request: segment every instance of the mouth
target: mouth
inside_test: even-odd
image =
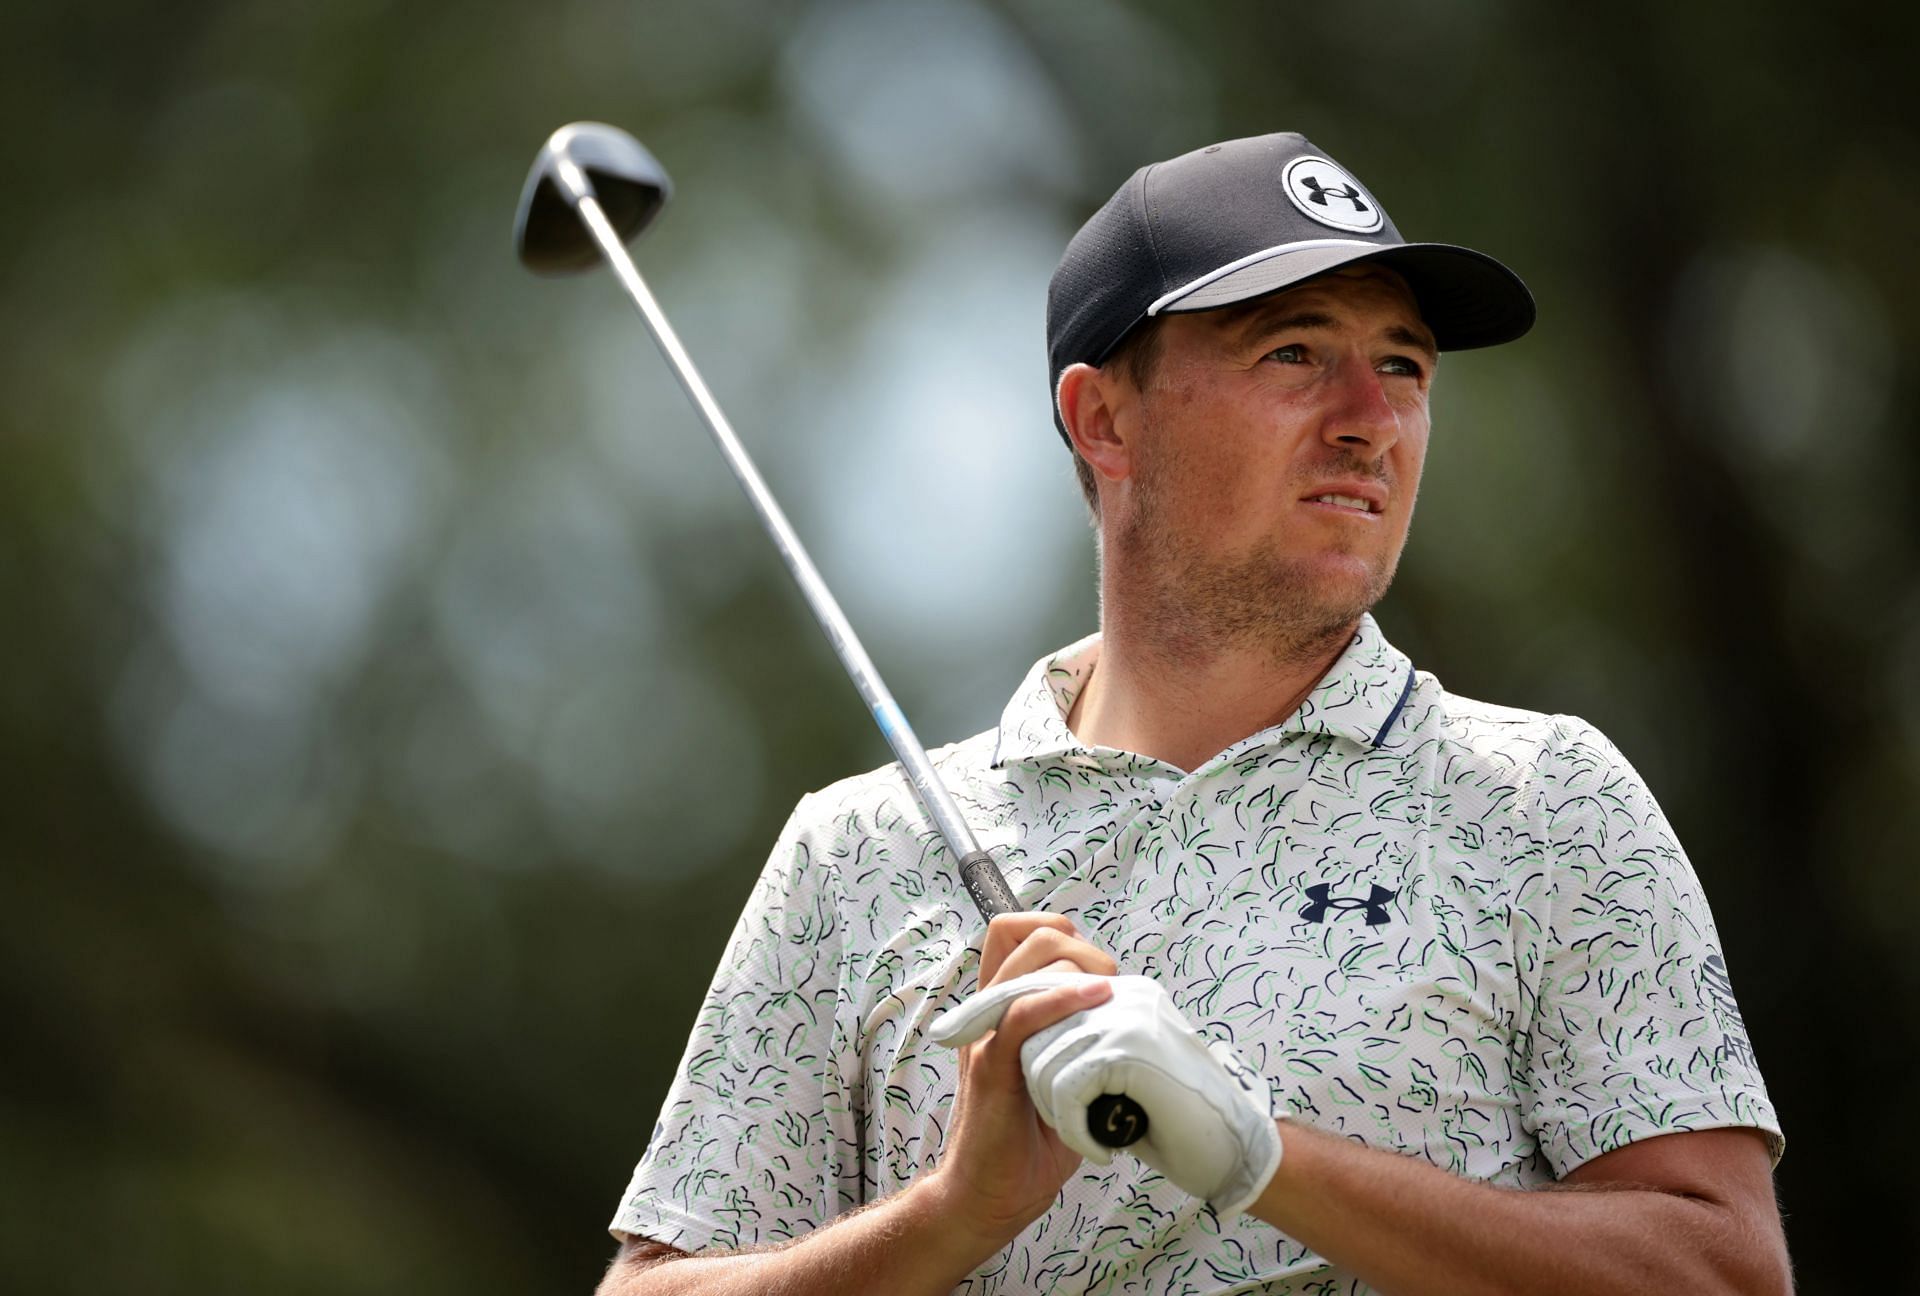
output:
[[[1384,509],[1384,500],[1342,493],[1328,492],[1305,498],[1304,503],[1355,516],[1376,516]]]

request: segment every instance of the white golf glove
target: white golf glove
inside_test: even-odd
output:
[[[1157,982],[1139,975],[1104,978],[1114,987],[1111,999],[1035,1033],[1022,1045],[1022,1063],[1030,1095],[1040,1115],[1070,1147],[1098,1165],[1108,1164],[1115,1150],[1094,1140],[1088,1125],[1088,1106],[1105,1093],[1133,1098],[1147,1114],[1147,1133],[1127,1149],[1181,1188],[1206,1200],[1225,1221],[1245,1210],[1268,1185],[1282,1157],[1267,1080],[1246,1066],[1227,1044],[1205,1042],[1186,1021]],[[933,1042],[959,1049],[994,1028],[1014,998],[1092,979],[1083,973],[1039,972],[1016,978],[975,994],[933,1022],[928,1033]]]

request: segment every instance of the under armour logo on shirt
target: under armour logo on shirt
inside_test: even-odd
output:
[[[1367,926],[1378,926],[1387,923],[1391,916],[1385,905],[1399,895],[1397,889],[1386,889],[1376,884],[1372,885],[1368,899],[1329,896],[1330,884],[1311,885],[1305,890],[1311,902],[1300,910],[1300,916],[1308,922],[1325,923],[1330,910],[1365,910]]]

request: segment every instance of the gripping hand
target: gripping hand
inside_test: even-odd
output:
[[[1204,1199],[1225,1219],[1244,1211],[1266,1187],[1282,1157],[1267,1081],[1244,1064],[1227,1044],[1202,1040],[1154,980],[1138,976],[1111,977],[1112,998],[1032,1035],[1021,1048],[1027,1088],[1038,1112],[1068,1146],[1096,1164],[1109,1164],[1113,1151],[1090,1129],[1088,1109],[1104,1094],[1133,1098],[1147,1114],[1146,1132],[1129,1150],[1183,1189]],[[960,1048],[992,1030],[1010,1003],[1019,996],[1088,979],[1081,973],[1041,972],[1018,977],[976,994],[933,1022],[928,1035],[936,1043]]]

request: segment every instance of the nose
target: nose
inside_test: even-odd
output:
[[[1342,359],[1335,375],[1334,397],[1323,421],[1322,439],[1328,444],[1365,459],[1379,459],[1398,439],[1401,431],[1399,414],[1387,397],[1379,375],[1365,356],[1351,355]]]

